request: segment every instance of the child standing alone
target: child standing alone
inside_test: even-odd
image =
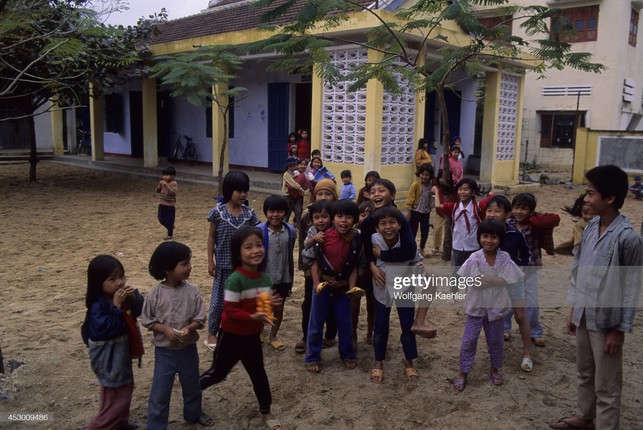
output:
[[[199,382],[199,359],[196,346],[199,336],[196,330],[203,328],[205,320],[204,304],[197,287],[188,282],[191,270],[191,249],[185,245],[177,242],[165,242],[157,247],[149,261],[149,272],[153,277],[161,282],[152,288],[148,294],[143,307],[142,324],[148,329],[154,332],[155,358],[153,381],[148,403],[147,430],[167,429],[171,393],[176,373],[178,374],[183,394],[183,418],[188,422],[210,426],[213,419],[201,411],[201,390]]]
[[[430,213],[433,206],[432,182],[434,178],[433,167],[429,164],[423,164],[417,170],[416,175],[418,178],[410,187],[405,203],[408,210],[407,216],[409,220],[414,239],[415,238],[419,228],[421,232],[420,243],[420,253],[424,256],[424,249],[428,240],[430,225]]]
[[[87,425],[86,430],[113,428],[132,430],[141,426],[135,422],[129,422],[130,408],[134,385],[132,365],[131,361],[135,352],[142,353],[142,340],[135,321],[142,311],[143,299],[139,292],[126,283],[124,269],[120,261],[110,255],[98,255],[88,265],[86,302],[87,312],[83,328],[83,335],[88,346],[92,369],[96,375],[101,386],[99,414]]]
[[[173,235],[175,221],[176,197],[178,190],[178,186],[175,179],[176,171],[173,166],[167,166],[162,171],[162,179],[156,187],[156,192],[160,194],[160,200],[158,210],[158,220],[167,230],[166,240],[172,239]]]

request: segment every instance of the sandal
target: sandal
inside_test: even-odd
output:
[[[273,419],[265,419],[264,422],[267,427],[271,430],[281,430],[282,428],[282,426],[279,421],[275,418]]]
[[[355,359],[345,358],[347,359],[342,359],[344,366],[347,370],[352,370],[356,368],[357,367],[357,363]]]
[[[593,430],[595,427],[591,421],[589,425],[575,425],[571,420],[577,418],[582,421],[579,417],[563,417],[553,420],[548,423],[550,428],[555,429],[577,430],[586,429]]]
[[[416,369],[411,367],[405,367],[404,369],[404,373],[408,381],[412,381],[410,382],[417,381],[419,378],[418,373]]]
[[[300,354],[305,353],[306,349],[306,343],[302,340],[301,340],[297,342],[295,346],[295,352]]]
[[[205,427],[209,427],[213,425],[214,421],[212,417],[207,414],[203,412],[201,412],[199,418],[197,422],[201,425]]]
[[[209,343],[207,339],[205,341],[204,339],[204,344],[209,350],[214,351],[215,351],[217,345],[216,341],[215,343]]]
[[[320,373],[320,365],[318,361],[313,361],[315,362],[309,362],[305,363],[305,368],[307,372],[312,373]]]
[[[509,332],[504,332],[504,342],[510,342],[511,340],[511,333]]]
[[[490,372],[489,375],[489,377],[491,381],[494,386],[502,386],[504,383],[504,378],[500,375],[497,373]]]
[[[278,351],[282,351],[285,349],[285,345],[282,341],[278,340],[273,340],[275,341],[270,341],[269,344],[274,350]]]
[[[465,388],[467,384],[467,380],[464,379],[460,377],[457,377],[457,378],[453,380],[453,387],[456,392],[462,392]]]
[[[364,290],[358,287],[351,287],[345,294],[349,297],[353,297],[360,298],[364,296],[366,294]]]
[[[523,357],[521,365],[521,370],[523,370],[525,372],[532,372],[533,370],[533,360],[527,357]]]
[[[534,338],[532,336],[531,340],[534,345],[538,347],[545,347],[545,339],[542,337],[540,337]]]
[[[379,384],[383,382],[383,370],[381,369],[373,368],[370,373],[370,381],[376,384]]]

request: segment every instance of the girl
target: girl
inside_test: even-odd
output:
[[[451,145],[448,159],[449,161],[449,168],[451,176],[451,186],[459,183],[463,178],[463,166],[461,161],[459,158],[461,154],[461,150],[459,146],[455,145]],[[440,169],[444,168],[443,167],[443,157],[440,158]]]
[[[196,346],[199,336],[196,330],[203,328],[205,320],[205,311],[203,301],[197,287],[187,281],[191,272],[191,251],[189,247],[177,242],[165,242],[158,246],[151,257],[148,268],[151,275],[160,282],[150,290],[144,303],[142,320],[143,326],[154,333],[153,343],[155,348],[154,375],[148,403],[147,430],[167,429],[171,393],[176,373],[178,374],[182,389],[184,407],[183,414],[185,421],[208,426],[212,424],[212,418],[201,411],[201,392],[199,384],[199,359]]]
[[[419,140],[419,144],[415,154],[415,161],[416,169],[419,169],[422,165],[427,164],[432,164],[432,158],[428,150],[429,145],[426,139],[422,138]]]
[[[257,397],[263,420],[270,429],[277,430],[282,427],[270,410],[272,401],[270,386],[264,366],[260,334],[264,325],[273,325],[273,319],[265,313],[257,311],[257,297],[261,292],[270,294],[272,282],[269,276],[259,270],[265,256],[262,231],[255,227],[244,226],[236,231],[231,237],[231,261],[236,269],[227,279],[225,285],[225,302],[218,348],[212,367],[201,376],[200,381],[202,390],[220,382],[225,379],[237,362],[241,361],[252,382],[254,391]],[[279,306],[284,302],[274,293],[271,297],[272,306]]]
[[[434,174],[433,167],[429,164],[424,164],[417,169],[416,175],[419,179],[412,184],[408,192],[406,203],[408,209],[407,218],[409,219],[414,239],[418,230],[418,224],[421,229],[420,248],[420,253],[424,256],[424,248],[427,242],[430,226],[429,216],[432,208],[433,198],[431,188],[431,183],[434,178]]]
[[[324,167],[322,161],[320,157],[313,157],[311,161],[311,166],[307,173],[307,178],[311,184],[314,189],[316,185],[320,180],[328,178],[334,181],[336,180],[334,175]]]
[[[289,157],[293,157],[297,158],[297,145],[299,140],[299,136],[297,132],[292,132],[288,135],[287,150],[287,158]]]
[[[572,237],[560,244],[555,249],[556,254],[573,255],[579,245],[585,228],[593,216],[589,207],[589,206],[584,205],[585,191],[574,202],[573,206],[566,206],[562,209],[574,218],[575,222],[572,233]]]
[[[455,276],[458,269],[468,259],[471,254],[479,249],[477,237],[477,230],[478,226],[485,215],[484,211],[476,201],[475,196],[479,191],[477,183],[473,179],[465,178],[460,181],[456,186],[459,202],[442,202],[441,193],[439,187],[433,187],[433,191],[435,195],[435,207],[442,210],[444,216],[451,219],[452,239],[452,253],[451,257],[452,275]],[[457,292],[457,285],[451,287],[451,292]]]
[[[472,279],[473,285],[467,292],[465,303],[466,320],[460,355],[460,375],[452,382],[456,392],[463,391],[467,383],[467,379],[475,358],[478,338],[483,327],[488,347],[490,364],[489,377],[494,385],[499,386],[504,383],[504,378],[497,373],[503,362],[503,317],[511,308],[511,303],[507,289],[508,285],[518,283],[524,275],[507,253],[498,249],[504,237],[506,227],[496,219],[482,221],[477,231],[477,239],[482,249],[473,253],[459,270],[458,275]]]
[[[98,255],[88,265],[86,301],[87,313],[82,327],[83,337],[89,348],[91,366],[101,385],[99,414],[86,426],[88,430],[110,428],[136,429],[141,425],[135,422],[129,422],[130,406],[134,386],[131,359],[139,358],[143,351],[142,339],[135,322],[143,307],[143,298],[139,292],[126,283],[123,265],[114,257],[107,255]]]
[[[299,159],[310,159],[311,155],[311,147],[308,130],[301,130],[300,134],[301,138],[299,140],[297,144],[297,154],[295,157]]]
[[[216,336],[219,328],[223,306],[223,289],[225,281],[232,271],[229,245],[232,234],[242,225],[256,225],[259,221],[253,209],[245,205],[250,184],[248,175],[244,172],[232,170],[225,175],[222,186],[223,192],[223,201],[211,210],[207,218],[210,223],[207,246],[208,266],[208,273],[215,278],[213,284],[208,320],[208,337],[204,344],[213,351],[217,345]]]
[[[293,211],[295,212],[294,222],[296,228],[301,218],[302,207],[303,203],[304,190],[300,184],[294,179],[295,170],[299,162],[298,158],[287,158],[285,165],[285,170],[282,177],[282,193],[288,202],[288,207],[285,216],[285,221],[289,223],[290,216]]]
[[[360,205],[365,202],[370,202],[370,188],[374,180],[380,179],[380,174],[376,171],[369,171],[365,177],[365,186],[360,189],[358,193],[357,204]]]

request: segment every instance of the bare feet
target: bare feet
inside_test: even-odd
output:
[[[305,365],[305,369],[310,373],[319,373],[320,371],[320,366],[319,362],[307,362]]]
[[[576,416],[570,417],[563,417],[552,420],[549,424],[549,427],[553,429],[594,429],[593,421],[589,421],[585,420],[580,417]]]

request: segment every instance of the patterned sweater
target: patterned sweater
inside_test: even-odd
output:
[[[221,328],[226,332],[241,335],[251,335],[259,333],[264,325],[260,322],[254,321],[249,317],[257,311],[257,306],[256,299],[258,294],[264,292],[271,293],[272,282],[269,276],[262,272],[250,272],[239,266],[228,278],[225,283],[224,296],[224,308],[222,317]]]

